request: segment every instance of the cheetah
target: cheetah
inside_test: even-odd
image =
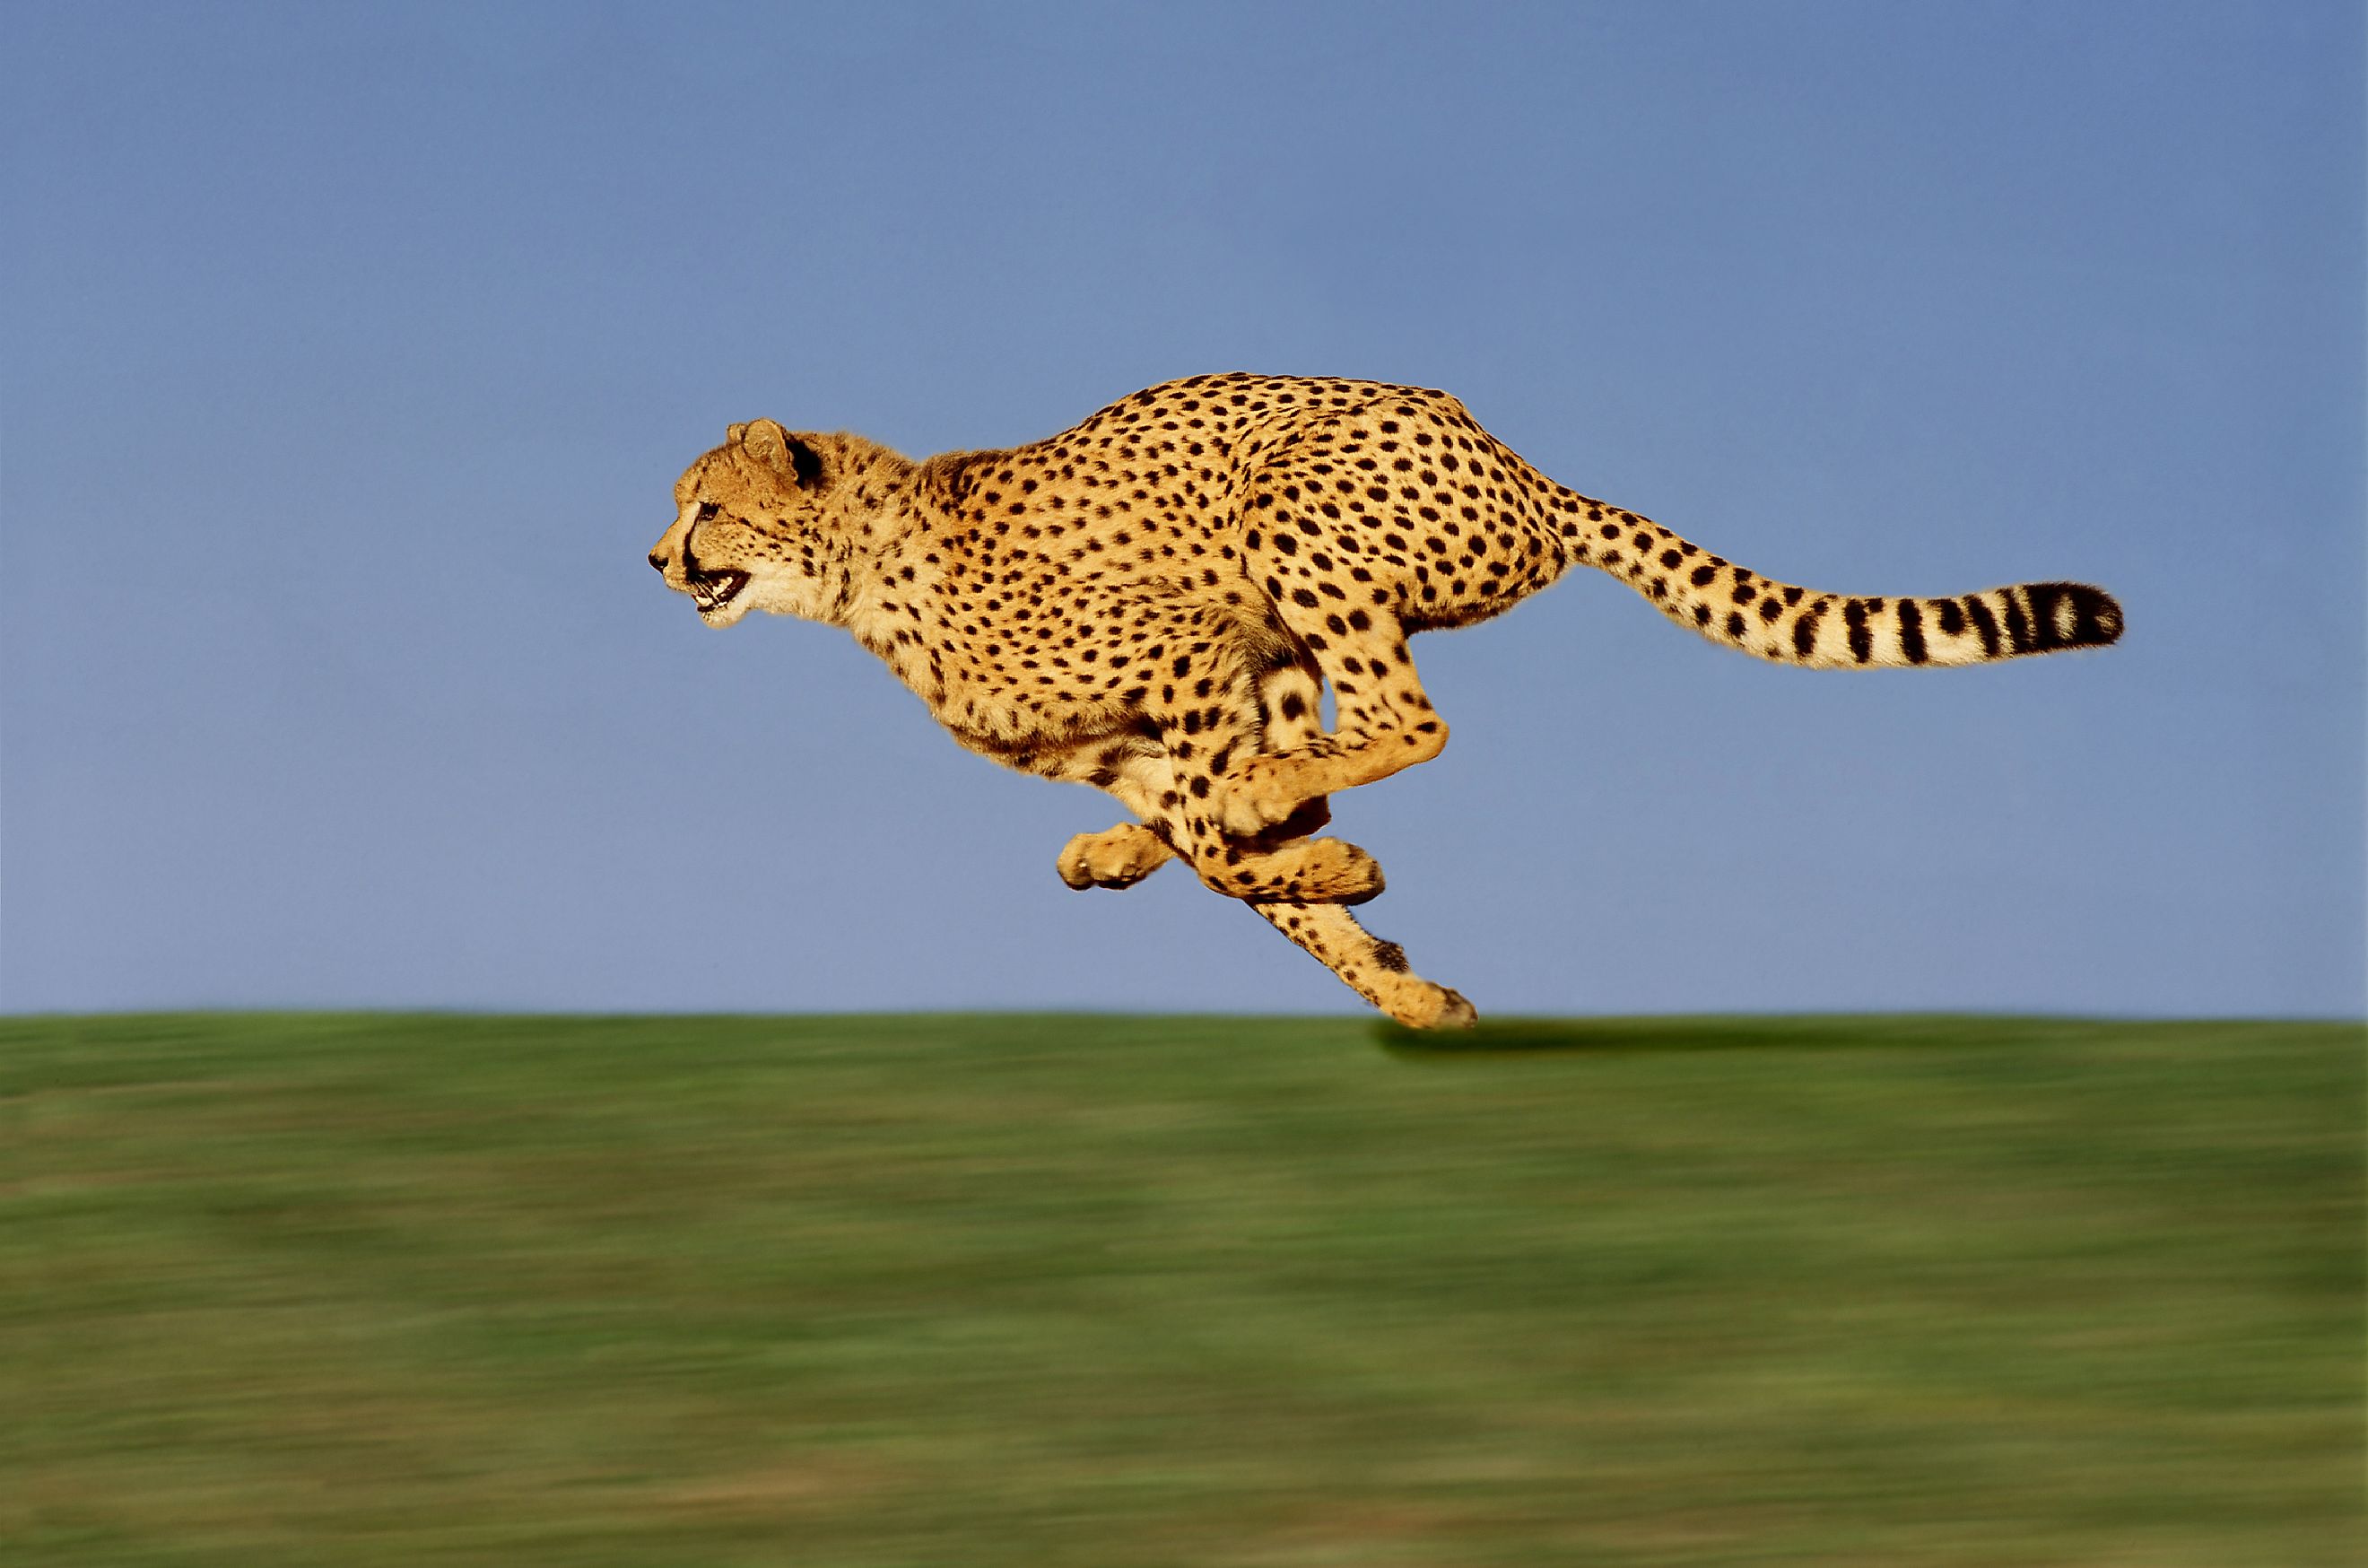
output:
[[[1960,665],[2115,642],[2123,624],[2114,597],[2080,583],[2032,583],[1944,597],[1850,597],[1760,577],[1633,513],[1548,480],[1486,431],[1446,392],[1357,381],[1228,373],[1178,380],[1133,394],[1058,436],[1012,449],[949,452],[916,461],[856,435],[791,431],[767,418],[735,425],[677,482],[675,517],[647,559],[713,628],[759,610],[841,625],[892,668],[962,745],[1016,769],[1109,791],[1133,819],[1068,841],[1055,869],[1072,889],[1123,889],[1178,858],[1210,889],[1245,903],[1382,1012],[1410,1028],[1469,1026],[1477,1015],[1462,994],[1414,974],[1402,949],[1369,935],[1349,911],[1383,890],[1382,868],[1360,846],[1324,835],[1329,797],[1438,756],[1450,732],[1423,692],[1406,646],[1412,633],[1486,621],[1581,564],[1624,581],[1678,624],[1762,660],[1822,668]]]

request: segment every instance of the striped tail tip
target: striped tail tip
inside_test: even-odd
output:
[[[2057,582],[2016,585],[1949,598],[1844,601],[1848,653],[1857,665],[1958,665],[2112,644],[2123,634],[2123,616],[2119,601],[2100,589],[2083,584]]]
[[[2124,626],[2123,609],[2113,596],[2089,585],[2060,582],[2023,585],[2020,592],[2029,605],[2028,641],[2015,652],[2044,653],[2074,648],[2109,646],[2120,641]]]

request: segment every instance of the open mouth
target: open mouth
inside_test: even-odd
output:
[[[723,571],[693,573],[685,579],[697,608],[702,613],[710,613],[723,608],[746,586],[750,578],[746,573],[727,569]]]

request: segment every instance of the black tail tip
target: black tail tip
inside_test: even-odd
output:
[[[2027,584],[2025,591],[2030,604],[2033,651],[2044,652],[2073,648],[2108,646],[2119,642],[2125,627],[2122,607],[2112,596],[2092,585],[2071,583]]]

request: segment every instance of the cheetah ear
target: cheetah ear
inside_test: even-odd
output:
[[[790,435],[777,422],[761,418],[744,426],[735,426],[744,450],[787,486],[810,489],[821,480],[823,470],[822,458],[815,449]]]
[[[746,423],[735,423],[727,427],[727,445],[739,445],[744,441],[749,427]]]

